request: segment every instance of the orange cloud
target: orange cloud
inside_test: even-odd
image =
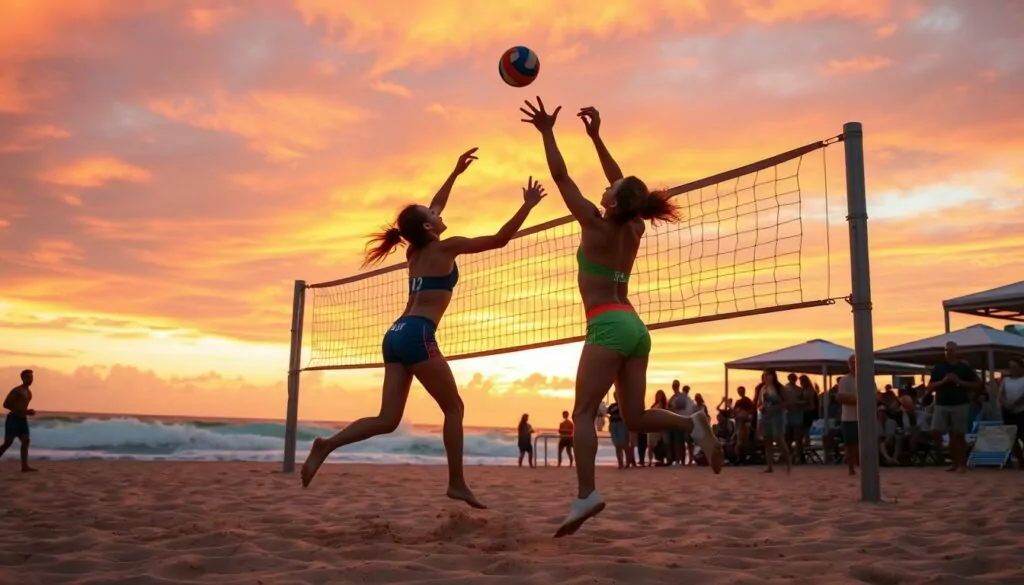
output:
[[[69,28],[85,26],[108,17],[113,13],[125,10],[137,3],[126,3],[115,0],[79,0],[70,3],[59,0],[6,0],[0,4],[0,57],[17,57],[21,58],[40,55],[44,53],[57,43],[62,33]]]
[[[77,207],[83,204],[82,200],[78,196],[71,194],[63,194],[59,196],[60,200],[68,205]]]
[[[380,81],[376,81],[370,84],[374,90],[398,96],[398,97],[409,98],[413,95],[411,91],[408,87],[395,83]]]
[[[211,32],[238,14],[238,10],[234,7],[224,7],[222,8],[195,8],[188,12],[187,19],[188,26],[198,32],[206,34]]]
[[[69,261],[82,260],[83,258],[80,248],[71,242],[59,240],[45,240],[40,242],[31,257],[33,261],[41,264],[57,266],[65,264]]]
[[[899,26],[896,24],[887,24],[876,29],[876,35],[880,38],[886,38],[890,37],[897,32]]]
[[[151,172],[147,170],[112,157],[96,157],[77,161],[69,165],[53,169],[42,174],[39,179],[46,182],[67,186],[73,186],[86,188],[102,186],[112,181],[121,181],[133,183],[148,183],[152,178]]]
[[[244,97],[237,97],[217,91],[208,98],[157,99],[149,101],[148,106],[151,110],[169,119],[206,129],[235,134],[247,139],[250,146],[265,155],[268,160],[277,162],[302,158],[311,151],[327,146],[341,128],[363,121],[370,115],[365,109],[312,95],[293,94],[270,92],[256,92]]]
[[[825,73],[832,74],[861,73],[875,71],[887,68],[893,66],[893,61],[886,57],[875,55],[873,56],[859,56],[844,60],[830,60],[825,68]]]
[[[640,35],[664,24],[690,24],[707,20],[709,11],[702,0],[658,0],[646,2],[639,11],[635,2],[620,0],[595,3],[578,0],[564,0],[558,4],[559,18],[551,18],[549,9],[535,3],[516,5],[460,1],[424,4],[406,4],[401,11],[375,4],[340,3],[329,0],[295,0],[294,5],[308,25],[324,23],[328,31],[344,48],[357,52],[373,51],[377,56],[376,63],[368,75],[373,78],[400,68],[431,69],[443,67],[443,58],[453,56],[480,55],[483,60],[497,62],[501,49],[495,50],[496,43],[514,44],[543,35],[548,38],[553,53],[560,51],[581,52],[574,39],[582,35],[603,38]],[[488,31],[483,35],[451,34],[457,30],[464,30],[469,22],[475,30]],[[517,18],[508,18],[512,12]]]

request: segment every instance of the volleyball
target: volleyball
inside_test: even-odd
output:
[[[513,87],[524,87],[530,85],[536,78],[539,72],[539,59],[533,51],[526,47],[517,46],[509,49],[503,54],[499,62],[499,73],[504,82]]]

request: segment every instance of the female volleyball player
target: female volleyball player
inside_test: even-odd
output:
[[[678,222],[680,214],[666,193],[650,191],[636,176],[624,177],[599,136],[600,118],[596,109],[584,108],[579,113],[595,145],[604,171],[610,183],[600,200],[604,213],[583,196],[568,172],[552,131],[560,108],[548,113],[539,97],[536,106],[527,101],[524,121],[533,125],[541,132],[549,169],[567,207],[581,227],[581,244],[577,252],[579,268],[578,284],[587,318],[586,339],[578,367],[573,415],[575,430],[574,442],[577,456],[578,497],[554,537],[575,533],[584,522],[604,509],[605,503],[595,486],[595,462],[597,443],[594,420],[602,399],[614,383],[621,415],[630,432],[646,433],[673,429],[690,433],[706,455],[715,473],[721,470],[723,450],[713,433],[707,416],[702,412],[686,418],[666,409],[644,410],[646,375],[651,344],[649,333],[628,299],[628,281],[645,228],[644,220]]]
[[[301,471],[303,487],[308,486],[327,456],[340,447],[394,431],[402,419],[413,376],[417,379],[435,400],[444,414],[443,439],[449,470],[448,498],[464,501],[474,508],[485,508],[466,484],[463,472],[463,405],[452,371],[439,350],[435,338],[435,331],[450,302],[459,274],[455,259],[458,255],[478,253],[504,247],[523,224],[529,213],[545,195],[543,187],[531,177],[523,190],[523,204],[513,217],[494,235],[471,238],[464,237],[440,238],[446,227],[441,216],[454,181],[476,158],[472,149],[461,156],[454,171],[428,207],[410,204],[400,212],[394,225],[373,238],[368,245],[364,266],[379,263],[402,243],[408,244],[409,297],[405,311],[390,327],[384,336],[382,346],[385,373],[381,408],[378,415],[357,420],[330,438],[315,440]]]

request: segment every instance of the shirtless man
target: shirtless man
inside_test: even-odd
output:
[[[28,417],[35,415],[35,411],[28,407],[33,397],[30,387],[33,382],[33,371],[25,370],[20,373],[22,384],[12,389],[4,400],[3,407],[9,411],[6,418],[4,440],[0,448],[0,456],[1,458],[17,437],[20,442],[20,451],[22,472],[33,472],[38,471],[28,465],[28,454],[30,439]]]

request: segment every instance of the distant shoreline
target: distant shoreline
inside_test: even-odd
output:
[[[105,420],[121,418],[131,418],[147,422],[184,423],[188,422],[213,423],[270,423],[285,424],[284,418],[258,418],[221,416],[221,417],[190,415],[163,415],[132,413],[102,412],[44,411],[39,413],[35,420],[74,419],[96,419]],[[324,419],[317,420],[299,419],[300,423],[322,426],[335,426],[342,427],[351,423],[351,421]],[[467,431],[485,432],[490,431],[516,431],[516,426],[477,426],[467,425],[463,428]],[[442,424],[409,423],[413,428],[428,429],[439,429]]]

